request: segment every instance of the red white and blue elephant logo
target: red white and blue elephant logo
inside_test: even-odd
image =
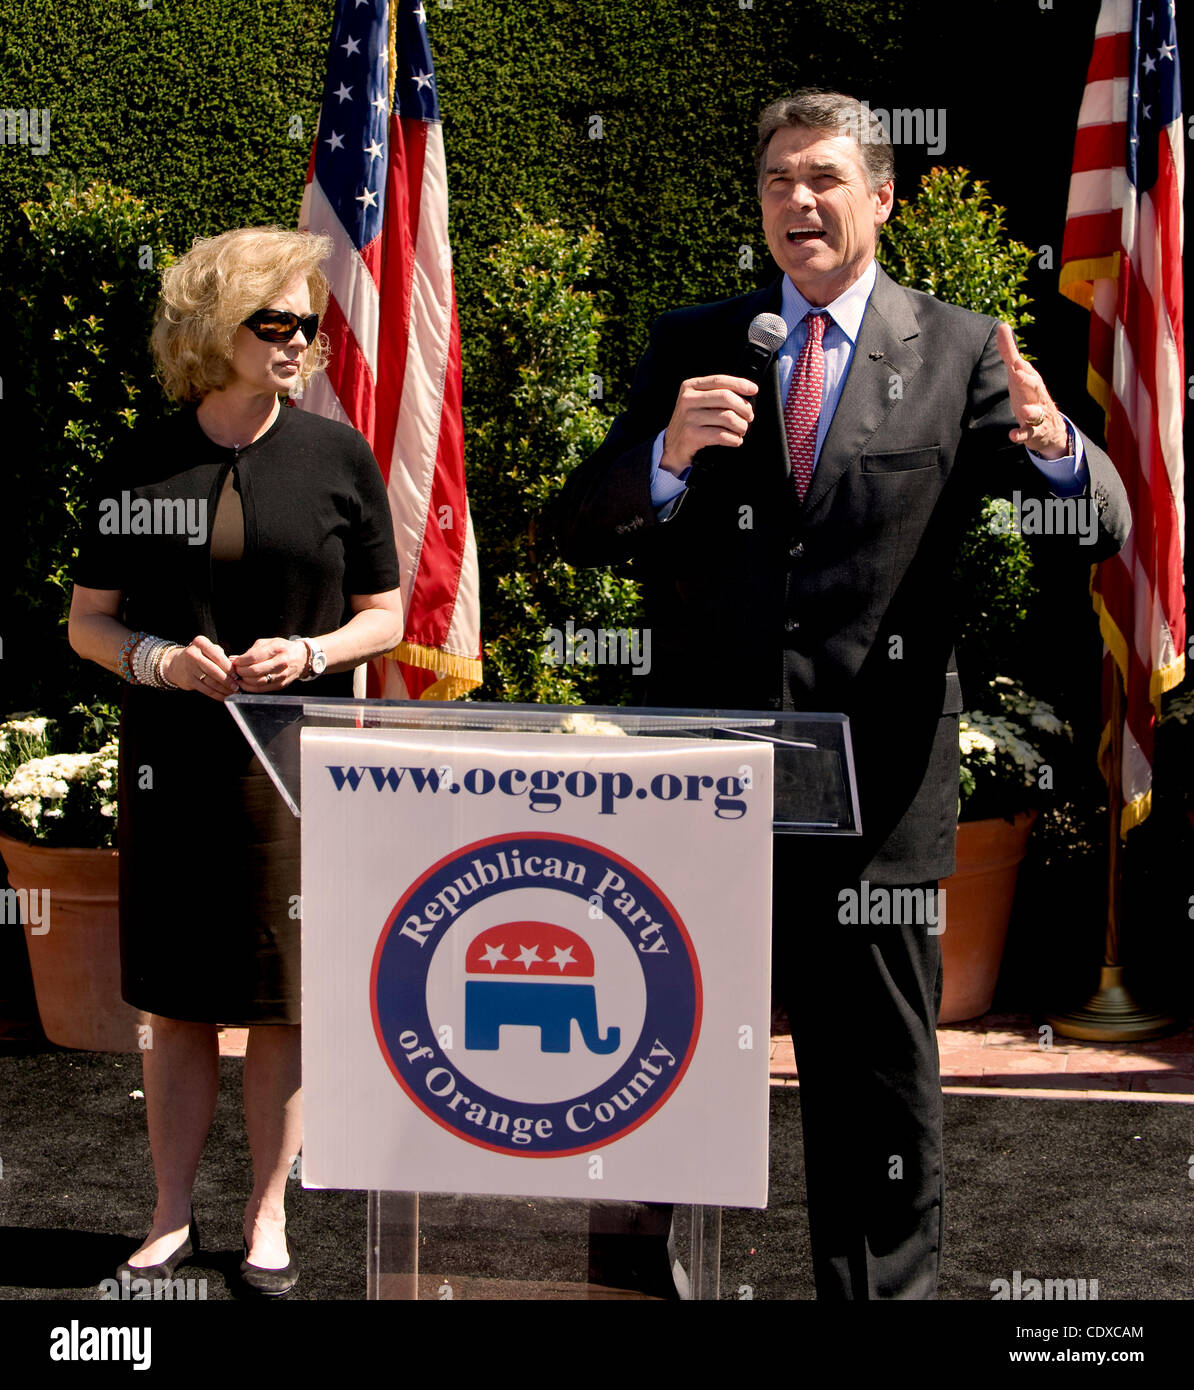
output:
[[[407,1096],[437,1124],[474,1145],[520,1157],[547,1158],[586,1153],[616,1141],[651,1118],[676,1093],[698,1042],[702,1008],[701,974],[690,936],[672,903],[647,875],[619,854],[586,840],[551,832],[514,832],[470,843],[437,861],[405,889],[385,921],[374,955],[369,997],[374,1029],[384,1061]]]
[[[613,1025],[604,1034],[599,1030],[592,949],[578,934],[566,928],[538,921],[517,921],[490,928],[478,934],[469,945],[466,957],[465,1009],[467,1050],[497,1050],[502,1025],[532,1026],[539,1030],[542,1052],[570,1052],[573,1020],[585,1048],[603,1056],[618,1050],[621,1030]]]

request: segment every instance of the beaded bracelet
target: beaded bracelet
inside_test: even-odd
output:
[[[162,639],[147,636],[134,650],[131,662],[131,667],[134,681],[139,684],[150,684],[148,673],[152,659]]]
[[[132,684],[142,684],[158,689],[181,689],[162,674],[162,668],[165,657],[174,650],[182,650],[179,644],[141,632],[131,633],[122,646],[119,663],[121,675]]]
[[[163,674],[162,669],[166,656],[174,651],[183,649],[177,644],[164,641],[153,662],[151,673],[151,682],[158,688],[176,690],[181,689]]]
[[[148,637],[147,633],[143,631],[130,632],[122,644],[118,658],[118,671],[122,678],[131,683],[136,683],[136,678],[131,670],[130,659],[134,651],[142,641]]]
[[[174,645],[166,639],[154,639],[152,647],[146,654],[142,679],[148,685],[156,689],[164,689],[169,688],[161,676],[161,667],[163,658]]]

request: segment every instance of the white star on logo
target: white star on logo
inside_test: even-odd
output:
[[[345,51],[347,56],[351,56],[360,52],[359,42],[349,36],[344,44],[340,45]]]
[[[484,960],[490,965],[491,970],[495,969],[498,962],[507,960],[500,944],[491,944],[486,949],[483,955]]]
[[[357,196],[356,201],[363,203],[363,209],[377,206],[377,201],[376,194],[372,191],[367,189]]]
[[[433,81],[433,74],[420,73],[411,75],[418,85],[418,91],[430,86]]]
[[[366,147],[364,152],[368,154],[373,158],[381,157],[384,153],[382,147],[379,142],[373,141],[370,145]]]
[[[1151,108],[1148,104],[1144,104],[1142,109],[1144,117],[1147,120],[1151,118]]]
[[[334,131],[325,142],[330,146],[333,152],[343,147],[343,137],[336,133]]]
[[[382,114],[386,114],[388,103],[387,95],[380,94],[374,98],[370,104],[379,110]]]
[[[1161,45],[1158,57],[1164,59],[1173,60],[1174,45],[1167,43]]]
[[[346,100],[351,98],[351,93],[352,89],[341,83],[340,88],[333,94],[337,96],[341,103]]]
[[[562,974],[567,965],[575,963],[573,956],[572,947],[566,948],[556,947],[554,953],[552,963],[557,965]]]
[[[422,4],[420,4],[418,8],[413,12],[415,17],[420,24],[425,24],[426,12]]]
[[[1146,54],[1143,61],[1144,69],[1145,73],[1150,73],[1154,71],[1156,67],[1156,63],[1155,60]]]
[[[518,958],[519,962],[523,964],[525,970],[529,971],[531,965],[540,961],[540,957],[536,947],[530,947],[522,946],[520,950]]]

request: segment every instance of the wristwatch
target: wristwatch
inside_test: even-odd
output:
[[[325,672],[327,664],[326,654],[316,641],[296,634],[291,636],[289,640],[303,642],[308,651],[308,659],[305,668],[298,678],[305,681],[314,679]]]

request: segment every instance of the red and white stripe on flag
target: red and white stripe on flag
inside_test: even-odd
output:
[[[1111,741],[1108,711],[1114,662],[1122,675],[1125,694],[1121,834],[1144,819],[1150,810],[1155,725],[1162,693],[1184,679],[1186,624],[1183,587],[1184,511],[1182,434],[1184,410],[1182,248],[1183,132],[1175,24],[1171,0],[1102,0],[1078,124],[1060,271],[1061,292],[1090,310],[1088,389],[1105,409],[1107,450],[1123,481],[1132,507],[1133,529],[1124,550],[1094,569],[1091,590],[1104,640],[1104,735],[1099,758],[1108,776]]]
[[[370,667],[368,693],[393,698],[453,698],[481,683],[477,554],[465,486],[459,335],[449,241],[444,144],[423,6],[414,0],[339,0],[334,20],[322,103],[299,224],[301,229],[330,235],[335,251],[326,269],[332,294],[322,326],[330,339],[330,365],[308,385],[301,407],[354,425],[370,443],[386,482],[400,567],[405,626],[401,645]]]

